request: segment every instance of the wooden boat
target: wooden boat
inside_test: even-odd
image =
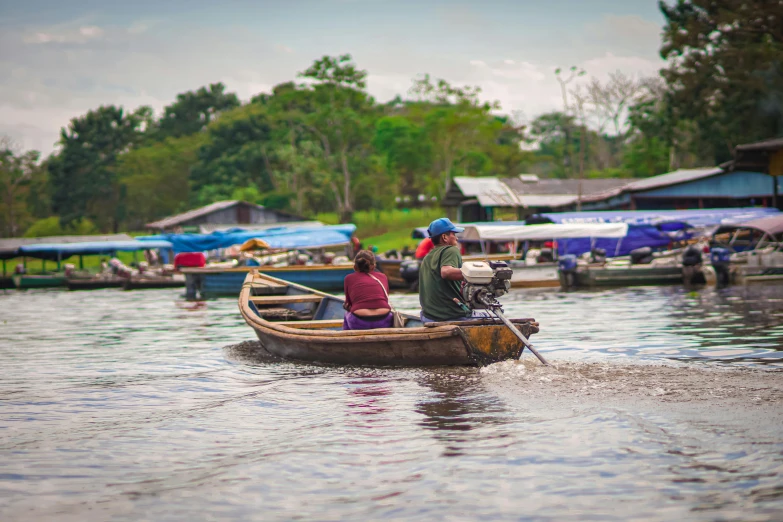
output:
[[[33,275],[23,274],[17,274],[12,276],[14,284],[17,289],[44,288],[63,287],[66,283],[66,278],[64,274]]]
[[[123,286],[125,280],[126,279],[114,276],[115,277],[71,277],[67,279],[66,284],[69,290],[90,290],[108,288],[119,288]]]
[[[175,274],[171,275],[157,275],[139,276],[135,275],[127,279],[125,279],[122,286],[124,290],[156,289],[169,288],[180,288],[185,286],[185,277],[180,274]]]
[[[252,270],[260,271],[288,282],[306,285],[321,290],[342,290],[345,277],[354,271],[353,264],[321,265],[294,265],[279,267],[269,266],[205,267],[201,268],[189,267],[184,267],[180,270],[185,276],[186,295],[187,299],[206,298],[225,296],[236,296],[239,292],[248,273]]]
[[[405,327],[357,331],[343,331],[344,299],[252,270],[247,274],[239,296],[239,309],[245,320],[254,330],[264,350],[273,355],[296,360],[342,364],[395,366],[482,365],[509,359],[519,359],[523,346],[510,330],[498,320],[491,319],[423,324],[417,316],[405,315]],[[538,324],[532,319],[512,320],[524,335],[529,336],[539,331]]]

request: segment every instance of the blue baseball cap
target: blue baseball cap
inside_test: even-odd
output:
[[[448,218],[440,218],[435,220],[429,225],[428,230],[430,237],[434,237],[452,231],[456,233],[464,232],[464,228],[458,227],[453,224]]]

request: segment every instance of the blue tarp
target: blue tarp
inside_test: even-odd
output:
[[[528,220],[529,224],[546,222],[557,223],[598,223],[625,222],[631,224],[656,224],[668,221],[676,221],[685,222],[694,227],[700,227],[715,226],[725,224],[737,224],[781,213],[777,208],[749,207],[738,208],[677,210],[641,211],[600,211],[578,212],[546,213],[531,216]]]
[[[19,255],[49,260],[63,260],[75,255],[112,255],[120,251],[137,251],[151,249],[167,250],[172,248],[172,243],[164,240],[144,241],[134,240],[129,241],[84,242],[80,243],[54,243],[23,245],[18,248]]]
[[[273,248],[291,249],[304,248],[313,248],[348,243],[357,226],[351,224],[311,227],[279,227],[261,230],[246,230],[239,228],[235,228],[223,231],[217,231],[210,234],[164,234],[138,237],[142,241],[165,240],[171,242],[175,253],[186,252],[202,252],[230,247],[237,244],[241,244],[250,239],[258,238],[264,240]]]
[[[592,247],[605,249],[607,257],[628,255],[634,248],[649,247],[654,250],[669,248],[672,242],[691,238],[690,234],[682,228],[674,230],[666,230],[670,227],[660,227],[653,225],[641,225],[629,224],[628,233],[626,237],[618,239],[599,238],[592,240],[588,238],[558,240],[558,255],[570,254],[579,255],[590,251]],[[681,222],[676,224],[683,225]]]

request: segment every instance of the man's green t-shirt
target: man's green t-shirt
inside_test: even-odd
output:
[[[434,247],[421,262],[419,270],[419,290],[420,302],[424,316],[437,321],[445,321],[462,318],[466,316],[462,308],[454,302],[453,298],[460,298],[460,281],[454,281],[443,279],[440,274],[440,267],[445,266],[450,266],[461,269],[462,263],[462,258],[458,248],[450,245]]]

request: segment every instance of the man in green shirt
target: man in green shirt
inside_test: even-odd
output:
[[[423,322],[464,320],[476,317],[489,317],[489,312],[482,310],[469,311],[464,305],[457,304],[462,302],[460,290],[463,277],[461,270],[462,264],[462,257],[458,247],[456,234],[465,230],[461,227],[457,227],[447,218],[441,218],[432,222],[428,228],[428,232],[433,241],[434,247],[422,261],[419,270],[419,291],[422,310],[420,315]]]

